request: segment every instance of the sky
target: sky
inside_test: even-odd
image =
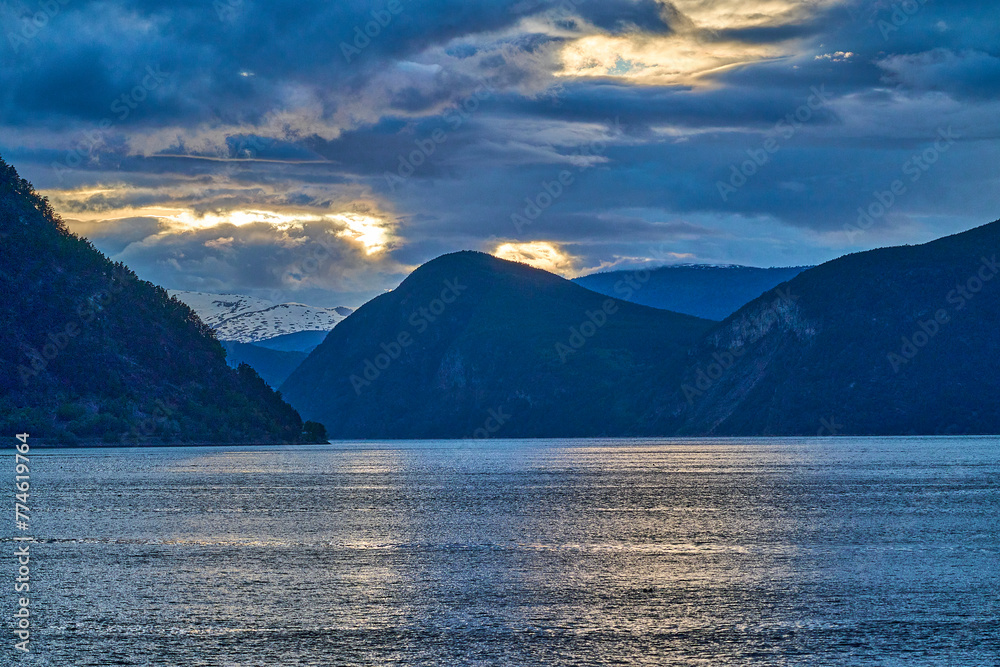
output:
[[[394,287],[415,267],[449,251],[482,250],[572,277],[600,270],[681,263],[731,263],[765,267],[817,264],[847,253],[889,245],[920,243],[1000,219],[1000,5],[981,1],[695,0],[387,0],[334,2],[227,0],[17,0],[0,3],[0,154],[50,200],[72,229],[146,279],[171,289],[234,293],[327,306],[353,306]]]

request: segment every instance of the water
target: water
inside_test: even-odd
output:
[[[1000,665],[1000,527],[1000,438],[901,438],[897,439],[616,441],[602,440],[350,443],[300,448],[197,448],[36,451],[32,463],[34,535],[32,577],[36,627],[31,658],[18,658],[5,638],[2,664],[223,666],[413,665]],[[0,610],[9,621],[14,594],[2,583]],[[10,526],[3,526],[4,554],[13,551]],[[14,558],[4,557],[3,575],[13,580]]]

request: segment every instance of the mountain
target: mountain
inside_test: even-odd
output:
[[[327,335],[328,331],[307,330],[277,336],[253,343],[243,343],[235,341],[221,341],[227,353],[227,363],[233,367],[237,367],[242,363],[248,364],[258,372],[268,385],[275,388],[279,387],[308,355],[311,351],[317,347]]]
[[[1000,248],[999,221],[919,246],[892,247],[848,255],[806,271],[740,309],[715,328],[691,355],[685,376],[668,388],[650,418],[661,433],[733,435],[818,434],[1000,434],[1000,282],[996,257]]]
[[[809,267],[761,268],[733,265],[726,266],[694,265],[675,265],[640,271],[614,271],[597,273],[577,278],[573,282],[593,291],[639,304],[718,321],[728,316],[745,304],[781,283],[791,279]]]
[[[253,368],[268,385],[273,388],[278,388],[301,363],[308,356],[308,352],[294,351],[283,351],[271,349],[255,344],[232,341],[220,341],[226,352],[226,362],[231,367],[237,368],[242,364],[246,364]]]
[[[260,298],[242,295],[179,291],[170,291],[170,295],[189,305],[207,325],[213,328],[219,340],[253,343],[284,335],[302,332],[328,332],[353,311],[346,307],[324,308],[295,303],[283,303],[279,304]]]
[[[87,241],[70,233],[45,200],[4,161],[0,160],[0,425],[0,431],[10,434],[27,432],[40,441],[137,443],[178,442],[269,443],[298,441],[303,429],[301,418],[246,365],[233,370],[225,364],[225,353],[211,331],[188,306],[170,297],[165,290],[141,280],[123,264],[111,262]]]
[[[228,364],[233,368],[245,363],[252,367],[270,387],[278,387],[324,338],[330,330],[345,319],[353,310],[343,307],[323,308],[294,303],[277,304],[264,299],[243,295],[177,291],[170,291],[171,295],[190,306],[206,324],[212,327],[226,351]]]
[[[371,300],[338,325],[282,385],[281,392],[307,417],[324,423],[333,438],[523,437],[572,436],[633,433],[652,396],[651,374],[662,372],[679,373],[686,350],[706,333],[711,321],[614,300],[543,271],[476,252],[460,252],[440,257],[416,269],[396,290]]]
[[[286,352],[300,352],[309,353],[319,345],[326,337],[329,331],[317,331],[307,330],[278,336],[253,343],[257,347]]]

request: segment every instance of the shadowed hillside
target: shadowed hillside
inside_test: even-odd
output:
[[[1000,283],[999,277],[1000,221],[923,245],[886,248],[846,256],[804,272],[746,306],[717,326],[691,358],[685,379],[674,382],[672,399],[657,417],[658,430],[665,433],[762,435],[779,434],[957,434],[1000,433]]]
[[[141,280],[124,265],[112,263],[85,240],[70,234],[48,205],[14,169],[0,159],[0,337],[0,429],[10,434],[27,430],[35,439],[68,443],[89,442],[282,442],[299,440],[302,424],[298,414],[245,365],[233,370],[226,365],[223,349],[210,331],[187,306],[169,297],[165,290]]]
[[[473,251],[442,256],[418,268],[395,290],[364,305],[334,329],[282,386],[282,391],[309,418],[326,423],[332,437],[484,437],[568,436],[634,433],[642,430],[637,418],[652,395],[648,377],[656,369],[674,369],[688,347],[712,325],[708,321],[610,299],[549,273]]]

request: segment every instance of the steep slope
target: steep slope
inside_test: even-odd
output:
[[[692,356],[686,377],[680,382],[664,380],[664,387],[673,386],[671,400],[663,402],[655,419],[662,432],[759,435],[776,434],[899,434],[1000,433],[1000,281],[996,262],[1000,244],[1000,221],[923,245],[887,248],[846,256],[806,271],[746,306],[720,324]]]
[[[241,364],[246,364],[253,368],[268,385],[273,388],[279,387],[300,364],[308,356],[308,352],[294,351],[283,351],[268,348],[255,344],[232,341],[220,341],[226,352],[226,360],[229,366],[236,368]]]
[[[345,307],[323,308],[294,303],[276,304],[267,300],[249,296],[230,294],[216,294],[200,292],[170,291],[170,295],[175,297],[192,308],[206,324],[213,328],[219,340],[253,343],[283,335],[304,332],[328,332],[353,311]]]
[[[615,271],[598,273],[574,279],[577,284],[597,292],[639,304],[719,321],[733,313],[740,307],[778,285],[796,276],[808,267],[762,268],[740,266],[677,265],[641,271]]]
[[[15,170],[0,159],[0,429],[6,433],[26,431],[39,440],[129,442],[277,442],[298,440],[302,429],[300,416],[245,365],[234,371],[226,365],[223,350],[208,327],[184,304],[169,297],[165,290],[138,279],[126,266],[111,262],[86,241],[70,234],[48,205]]]
[[[711,326],[709,321],[609,299],[546,272],[472,251],[440,257],[415,270],[398,288],[367,303],[336,327],[280,388],[308,418],[323,422],[333,438],[366,437],[483,437],[568,436],[636,433],[642,429],[636,417],[648,408],[649,391],[648,376],[656,369],[675,369],[685,350]]]

